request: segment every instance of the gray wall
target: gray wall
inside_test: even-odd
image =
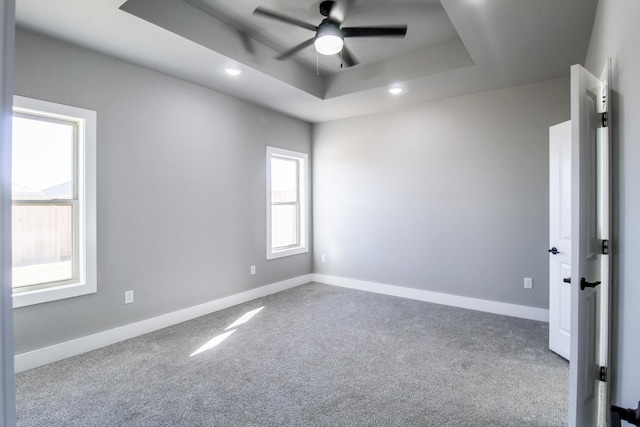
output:
[[[314,125],[314,270],[318,273],[542,308],[548,308],[548,127],[569,119],[569,79],[561,79],[424,104],[387,113]],[[523,289],[523,277],[533,277],[533,290]],[[327,255],[325,264],[320,259],[322,254]]]
[[[613,59],[612,100],[612,122],[614,165],[614,214],[613,253],[614,271],[613,294],[613,403],[621,406],[636,408],[640,397],[640,267],[638,260],[640,249],[640,86],[640,27],[637,22],[640,15],[640,2],[623,0],[600,0],[586,63],[587,68],[598,77],[601,72],[607,58]]]
[[[15,322],[15,352],[20,353],[148,318],[311,272],[312,258],[307,254],[270,261],[265,261],[265,145],[271,145],[310,153],[311,129],[308,124],[171,77],[74,46],[28,32],[17,31],[15,94],[96,110],[98,119],[97,149],[98,261],[98,290],[96,294],[14,310]],[[135,304],[124,305],[124,291],[135,290]],[[257,265],[257,275],[249,276],[250,265]]]

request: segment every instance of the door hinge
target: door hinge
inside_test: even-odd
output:
[[[608,126],[608,116],[607,112],[603,112],[599,115],[601,115],[601,127],[603,128],[607,128]]]
[[[602,254],[607,255],[609,254],[609,241],[608,239],[604,239],[603,241],[602,239],[601,252]]]
[[[602,382],[607,382],[607,368],[604,366],[600,366],[598,370],[598,380]]]

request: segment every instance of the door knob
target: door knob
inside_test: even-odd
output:
[[[560,253],[556,247],[553,247],[547,251],[554,255],[555,255],[559,253]]]
[[[581,280],[580,286],[581,290],[585,290],[587,288],[593,288],[601,284],[601,282],[600,281],[592,282],[587,282],[585,278],[583,277]]]

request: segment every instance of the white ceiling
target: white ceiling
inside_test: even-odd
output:
[[[347,15],[344,26],[408,25],[406,38],[346,39],[348,47],[360,63],[352,68],[341,68],[338,57],[317,56],[311,45],[290,60],[280,61],[273,59],[277,54],[313,36],[310,31],[251,14],[258,5],[315,25],[322,20],[316,0],[16,0],[16,18],[19,26],[47,34],[253,102],[310,122],[326,121],[392,109],[399,106],[534,82],[568,75],[570,65],[584,62],[598,0],[357,0]],[[230,77],[224,71],[229,65],[243,69],[242,75]],[[403,94],[393,96],[386,91],[391,86],[403,87]]]

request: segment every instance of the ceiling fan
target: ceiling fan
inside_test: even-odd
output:
[[[275,58],[282,60],[290,57],[314,43],[316,51],[320,54],[327,55],[341,54],[342,61],[348,68],[359,63],[344,44],[344,39],[352,37],[405,37],[408,26],[348,27],[342,27],[343,22],[350,7],[354,0],[346,0],[343,2],[337,3],[333,1],[322,1],[319,6],[320,14],[326,18],[317,26],[295,18],[261,7],[255,9],[254,14],[260,15],[316,32],[315,36],[295,46],[280,54]]]

